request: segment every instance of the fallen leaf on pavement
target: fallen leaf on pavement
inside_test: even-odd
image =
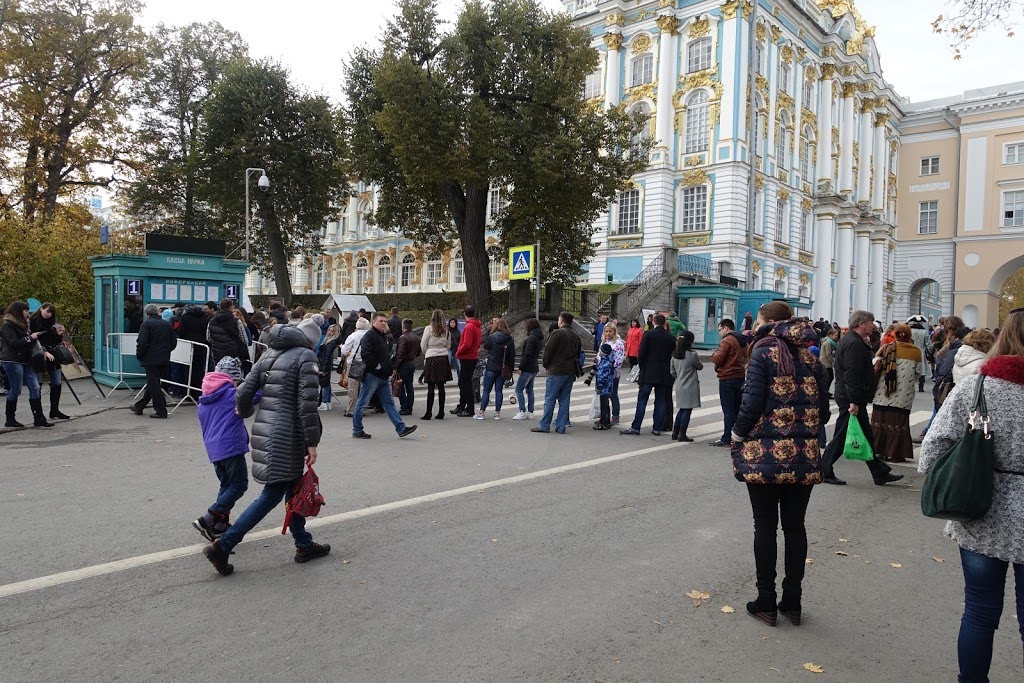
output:
[[[902,564],[898,563],[890,563],[890,567],[895,568],[902,568]]]
[[[721,612],[728,614],[730,614],[735,613],[736,609],[728,605],[721,607]]]
[[[849,542],[849,539],[841,538],[837,539],[841,542]]]
[[[814,560],[811,558],[807,558],[805,561],[805,563],[809,565],[814,564]]]
[[[350,564],[350,560],[342,560],[342,564]]]
[[[700,600],[695,599],[693,600],[692,601],[694,608],[702,606],[703,602],[704,601]]]
[[[708,593],[694,590],[687,593],[686,596],[692,599],[697,600],[707,600],[711,598],[711,595]]]
[[[945,561],[943,558],[939,557],[932,557],[933,561],[934,561],[937,563],[944,563]]]
[[[769,670],[781,673],[782,672],[778,669],[774,667],[769,667]]]
[[[362,580],[358,582],[360,583],[358,584],[364,585],[362,584],[367,584],[367,580]]]
[[[848,556],[848,553],[847,553],[843,551],[837,551],[836,550],[835,555],[840,556]]]
[[[811,672],[816,673],[824,673],[824,668],[811,662],[803,664],[803,668]]]
[[[492,538],[491,541],[493,543],[497,543],[498,539],[496,538]]]

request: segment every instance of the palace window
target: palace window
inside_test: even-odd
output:
[[[711,38],[701,38],[690,43],[687,48],[687,72],[690,73],[709,69],[712,65],[712,43]]]
[[[587,75],[585,80],[584,89],[584,99],[591,99],[601,96],[603,89],[603,81],[601,71],[599,70]]]
[[[756,73],[760,75],[764,75],[764,47],[762,43],[758,42],[755,45],[755,63]]]
[[[390,257],[385,255],[380,257],[377,264],[376,275],[376,282],[377,280],[376,290],[378,293],[386,291],[389,282],[394,275],[394,271]]]
[[[452,276],[452,283],[458,285],[465,284],[465,275],[463,254],[461,248],[455,252],[453,259],[452,266],[453,273]]]
[[[775,228],[774,241],[780,243],[788,243],[788,232],[786,220],[786,202],[781,198],[777,200],[776,213],[776,223]]]
[[[506,190],[501,184],[492,184],[489,192],[488,211],[488,215],[491,221],[496,220],[505,209],[508,203]]]
[[[801,142],[801,176],[805,181],[809,181],[812,176],[812,168],[814,153],[814,147],[813,143],[814,133],[813,129],[809,126],[805,126],[804,131],[804,136]]]
[[[368,263],[366,258],[360,257],[356,263],[355,289],[356,293],[363,293],[368,277]]]
[[[920,173],[921,176],[937,175],[939,172],[939,156],[925,157],[921,160]]]
[[[1003,214],[1002,227],[1024,227],[1024,191],[1012,191],[1003,193]]]
[[[807,78],[805,73],[803,88],[803,107],[809,110],[813,111],[816,109],[814,99],[814,82],[809,78]]]
[[[315,279],[315,291],[320,292],[324,291],[327,280],[327,274],[324,261],[322,259],[316,268]]]
[[[434,286],[438,284],[441,276],[441,262],[438,260],[433,260],[426,263],[426,284],[429,286]]]
[[[694,232],[707,230],[707,203],[708,189],[705,185],[685,188],[682,194],[683,203],[681,232]]]
[[[920,202],[919,207],[919,225],[918,234],[937,234],[937,224],[938,200],[928,201]]]
[[[789,64],[785,62],[780,63],[779,76],[779,90],[785,93],[789,93],[790,89],[791,73],[791,68]]]
[[[508,270],[506,261],[496,258],[491,258],[489,265],[489,270],[490,280],[493,282],[500,282],[508,279]]]
[[[650,107],[644,102],[640,102],[633,108],[632,112],[644,114],[645,122],[641,129],[631,140],[631,153],[634,154],[638,153],[639,148],[649,140],[651,136],[650,116],[651,112]]]
[[[753,146],[755,155],[761,156],[764,154],[762,132],[766,117],[764,103],[759,93],[755,97],[755,113],[753,122],[754,128],[752,135],[753,137]]]
[[[619,193],[618,200],[618,212],[617,229],[613,232],[618,235],[629,234],[634,234],[640,231],[639,215],[640,213],[640,190],[634,189]]]
[[[754,198],[754,233],[758,235],[764,235],[763,212],[762,206],[763,200],[763,193],[759,190],[755,189]]]
[[[416,260],[414,255],[410,253],[405,255],[402,259],[401,266],[401,287],[409,287],[413,285],[415,281],[415,262]]]
[[[810,211],[804,211],[801,218],[800,235],[800,241],[799,248],[804,251],[811,251],[811,231],[812,219]]]
[[[647,84],[653,82],[653,54],[649,53],[635,57],[632,62],[632,68],[631,87]]]
[[[788,126],[790,122],[789,116],[786,111],[779,112],[779,124],[776,137],[776,158],[778,166],[782,169],[788,169],[789,165],[789,133]]]
[[[1004,159],[1003,163],[1006,165],[1024,164],[1024,142],[1018,143],[1011,143],[1004,146]]]
[[[685,154],[707,151],[709,144],[709,97],[706,91],[700,90],[691,95],[687,100],[685,135]]]

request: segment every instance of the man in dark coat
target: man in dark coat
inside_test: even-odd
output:
[[[582,345],[579,338],[572,328],[574,318],[569,312],[563,312],[559,315],[558,328],[550,334],[544,348],[542,363],[547,373],[543,412],[539,425],[531,429],[532,432],[543,433],[549,432],[553,418],[556,432],[564,434],[569,422],[569,412],[572,386],[580,371],[579,361]],[[558,404],[558,413],[556,418],[554,412],[556,400]]]
[[[873,452],[872,430],[866,406],[874,397],[876,385],[871,352],[866,341],[874,327],[874,315],[867,311],[856,311],[851,315],[848,331],[839,342],[834,358],[835,399],[839,409],[839,414],[833,439],[827,446],[822,458],[822,469],[825,483],[845,486],[845,481],[835,477],[833,466],[843,454],[848,426],[851,415],[857,419]],[[875,458],[866,463],[877,486],[904,479],[902,475],[892,475],[890,466]]]
[[[197,400],[201,394],[202,381],[208,366],[206,333],[209,321],[202,306],[198,305],[187,305],[182,312],[177,331],[178,339],[196,343],[192,350],[192,366],[188,381],[189,393],[192,398]]]
[[[146,372],[146,387],[139,400],[131,406],[132,412],[139,416],[152,398],[154,413],[149,417],[163,419],[168,417],[165,397],[161,388],[161,380],[170,365],[170,355],[178,343],[170,322],[162,318],[156,304],[147,304],[144,310],[146,317],[139,330],[136,346],[136,356]]]
[[[353,438],[366,439],[372,437],[364,431],[362,422],[363,414],[371,398],[377,397],[383,409],[395,427],[399,437],[407,436],[416,430],[416,425],[406,426],[395,406],[390,380],[393,373],[392,355],[392,347],[386,336],[389,332],[388,321],[384,313],[377,312],[374,316],[370,329],[360,340],[360,356],[365,366],[364,376],[361,383],[359,397],[353,412]]]
[[[228,299],[224,299],[220,302],[219,309],[208,322],[207,337],[214,367],[224,357],[235,357],[244,363],[250,359],[244,326],[233,314],[233,303]]]
[[[665,413],[669,403],[673,380],[671,373],[671,360],[676,344],[675,338],[665,327],[666,317],[658,313],[653,319],[654,327],[643,335],[638,354],[640,373],[638,380],[640,385],[637,400],[635,417],[630,428],[619,431],[623,435],[639,435],[651,391],[655,393],[653,436],[661,435],[661,427],[665,422]]]
[[[351,310],[345,318],[343,319],[339,338],[339,344],[343,344],[347,339],[356,329],[356,323],[360,317],[356,310]]]
[[[393,307],[391,310],[391,317],[387,319],[387,325],[389,329],[393,344],[402,336],[402,319],[399,313],[398,307]]]

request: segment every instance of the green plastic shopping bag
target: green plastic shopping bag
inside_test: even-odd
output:
[[[873,459],[874,455],[868,441],[856,416],[851,415],[848,423],[843,453],[846,459],[864,461],[868,461]]]

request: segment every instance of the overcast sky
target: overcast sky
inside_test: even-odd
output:
[[[394,13],[393,0],[205,0],[148,0],[143,20],[146,26],[216,20],[242,35],[254,56],[275,58],[291,69],[295,81],[340,100],[340,63],[357,44],[375,44],[386,19]],[[856,4],[867,21],[877,26],[877,40],[885,77],[901,95],[917,101],[955,95],[972,88],[1024,80],[1024,27],[1019,27],[1018,36],[1008,39],[998,30],[983,35],[967,51],[961,61],[954,61],[946,39],[931,33],[931,20],[946,9],[945,0],[857,0]],[[453,19],[462,0],[440,0],[446,17]],[[541,0],[546,6],[556,10],[563,8],[561,0]]]

